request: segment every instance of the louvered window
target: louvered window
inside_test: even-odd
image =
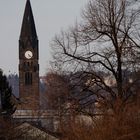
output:
[[[25,75],[25,85],[32,85],[32,73],[28,72],[26,72]]]

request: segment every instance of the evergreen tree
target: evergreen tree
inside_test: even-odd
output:
[[[10,114],[12,114],[14,111],[15,110],[14,105],[11,100],[12,93],[12,89],[9,85],[9,81],[8,83],[7,78],[5,75],[4,76],[2,71],[0,68],[0,87],[1,101],[1,105],[2,111],[5,111],[7,115]]]

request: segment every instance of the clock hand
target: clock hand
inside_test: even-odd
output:
[[[32,55],[28,54],[29,57],[32,57],[30,56]]]

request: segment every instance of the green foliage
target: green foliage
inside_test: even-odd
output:
[[[14,105],[11,100],[12,92],[12,90],[10,86],[9,85],[9,81],[8,83],[7,79],[5,75],[4,76],[2,71],[0,68],[0,88],[1,102],[2,110],[4,113],[5,111],[7,115],[13,113],[14,109]]]

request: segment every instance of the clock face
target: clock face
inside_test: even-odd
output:
[[[33,53],[32,52],[28,50],[28,51],[25,52],[25,56],[27,59],[31,59],[33,57]]]

